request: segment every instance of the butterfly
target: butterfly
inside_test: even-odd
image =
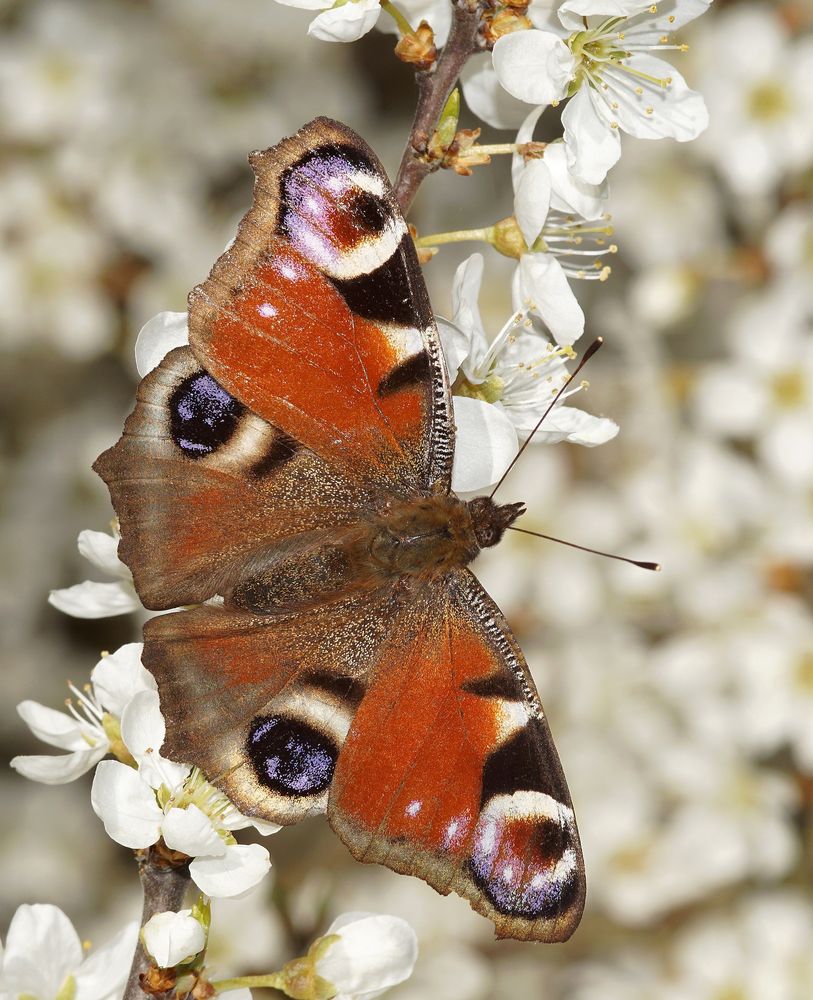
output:
[[[421,878],[441,893],[456,892],[495,924],[497,936],[550,942],[567,940],[581,919],[585,896],[583,860],[569,792],[528,667],[503,615],[467,567],[482,548],[496,544],[524,507],[481,497],[465,502],[450,490],[455,433],[448,378],[435,323],[413,243],[382,166],[369,146],[348,127],[321,117],[271,149],[249,156],[256,179],[252,206],[207,279],[189,295],[189,345],[174,349],[143,379],[122,436],[93,466],[108,485],[121,528],[120,553],[148,610],[181,610],[151,618],[144,627],[144,663],[156,678],[167,726],[164,754],[197,765],[244,813],[286,825],[321,812],[355,858]]]

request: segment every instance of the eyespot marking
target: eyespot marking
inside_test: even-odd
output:
[[[339,750],[332,740],[316,728],[300,720],[280,715],[272,715],[255,719],[250,731],[247,743],[247,751],[260,784],[279,794],[290,796],[318,795],[330,786]]]
[[[174,442],[187,457],[195,459],[204,457],[214,452],[231,438],[244,411],[244,406],[223,389],[210,374],[202,371],[189,376],[178,385],[169,399],[170,433]]]

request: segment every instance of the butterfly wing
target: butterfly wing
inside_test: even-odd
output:
[[[474,909],[495,921],[498,936],[554,942],[567,939],[580,921],[585,895],[582,855],[570,797],[553,742],[524,659],[499,610],[468,570],[459,570],[404,611],[395,635],[388,641],[349,730],[337,764],[330,792],[328,814],[332,826],[358,860],[382,863],[399,872],[419,876],[443,894],[454,891],[468,899]]]
[[[242,812],[286,825],[326,809],[328,790],[339,751],[366,686],[367,674],[398,614],[400,604],[391,592],[351,598],[292,615],[260,616],[223,607],[205,606],[152,619],[145,624],[143,661],[157,681],[167,728],[164,755],[198,765],[208,779],[222,788]]]
[[[120,556],[132,570],[137,591],[146,607],[158,610],[201,602],[228,589],[254,551],[297,533],[337,526],[357,520],[359,510],[377,501],[377,495],[360,483],[349,480],[312,451],[256,415],[224,390],[200,365],[189,348],[177,348],[140,383],[135,411],[128,418],[120,442],[100,456],[94,467],[108,484],[121,527]]]
[[[250,157],[256,176],[254,201],[231,247],[217,261],[208,279],[190,294],[190,348],[174,352],[140,385],[137,404],[121,440],[98,459],[95,468],[108,484],[121,526],[120,554],[132,572],[144,606],[158,610],[199,602],[226,591],[258,550],[297,533],[346,524],[365,511],[380,509],[389,501],[449,488],[453,445],[448,386],[439,341],[414,248],[379,161],[355,132],[320,118],[274,148]]]
[[[230,248],[217,260],[210,277],[190,295],[190,344],[201,363],[230,394],[286,433],[356,479],[371,479],[394,496],[426,495],[437,485],[449,488],[453,443],[448,386],[437,332],[413,243],[380,163],[368,145],[346,127],[326,119],[318,119],[272,149],[249,157],[255,173],[254,201]]]

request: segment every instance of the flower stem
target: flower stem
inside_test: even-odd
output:
[[[486,228],[452,231],[421,237],[415,240],[415,246],[422,248],[427,248],[450,243],[469,241],[479,241],[492,243],[493,227]]]
[[[478,32],[482,10],[482,0],[455,0],[450,34],[435,63],[429,69],[417,71],[418,102],[409,138],[403,155],[394,187],[394,191],[402,212],[406,214],[423,179],[440,166],[438,162],[431,162],[425,155],[430,140],[437,126],[442,111],[458,79],[461,69],[471,55],[478,51]]]
[[[392,0],[381,0],[380,7],[392,17],[399,29],[402,35],[414,35],[415,32],[404,14]]]
[[[283,990],[284,976],[279,972],[262,975],[248,976],[213,981],[209,984],[219,993],[240,988],[270,988]]]
[[[135,851],[144,898],[141,927],[156,913],[181,910],[186,890],[191,885],[188,864],[170,864],[154,847]],[[139,939],[124,994],[123,1000],[144,1000],[146,995],[141,988],[140,976],[148,971],[152,964]]]

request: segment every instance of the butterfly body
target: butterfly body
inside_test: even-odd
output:
[[[156,678],[167,725],[165,755],[195,764],[245,812],[285,825],[322,812],[355,857],[420,877],[442,893],[457,892],[495,923],[498,936],[541,941],[564,941],[579,923],[585,894],[582,858],[569,793],[527,665],[501,613],[467,567],[482,548],[496,544],[523,507],[479,497],[465,502],[451,491],[454,426],[447,372],[413,244],[379,161],[359,136],[337,123],[320,118],[276,147],[250,157],[256,176],[254,204],[207,280],[190,294],[190,345],[172,351],[143,380],[122,437],[94,466],[107,483],[121,524],[120,556],[131,569],[142,602],[152,610],[186,609],[150,618],[144,628],[144,663]]]

